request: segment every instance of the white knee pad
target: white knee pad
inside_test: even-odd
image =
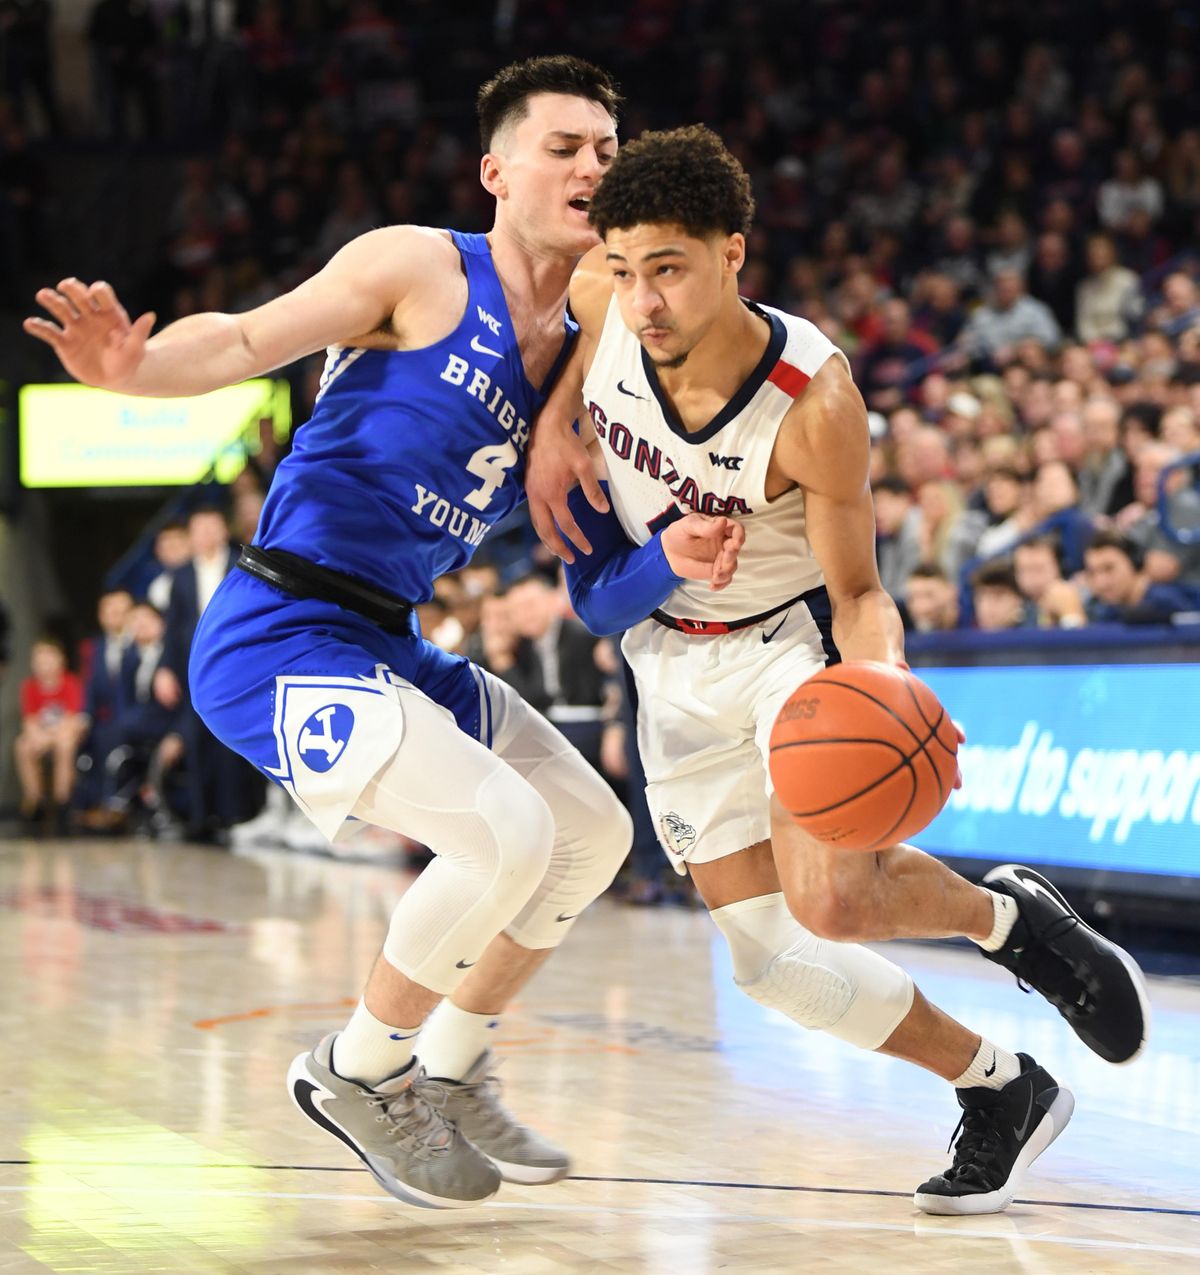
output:
[[[524,777],[548,806],[554,825],[553,848],[545,874],[526,905],[506,929],[506,934],[523,947],[537,950],[556,946],[565,938],[577,916],[610,885],[632,844],[632,821],[608,785],[552,725],[521,702],[509,690],[496,751],[503,761]]]
[[[437,855],[395,907],[383,948],[384,958],[396,969],[423,986],[444,994],[452,992],[494,937],[521,911],[547,874],[555,829],[548,805],[525,780],[491,758],[492,769],[467,796],[472,808],[421,810],[427,817],[413,822],[414,804],[393,791],[396,775],[387,768],[368,788],[355,811],[375,823],[404,830],[421,837]]]
[[[710,913],[728,942],[732,956],[735,982],[752,999],[789,1017],[801,1026],[826,1032],[859,1047],[874,1050],[883,1045],[911,1010],[914,988],[909,974],[866,947],[816,938],[792,917],[781,892],[733,903]]]

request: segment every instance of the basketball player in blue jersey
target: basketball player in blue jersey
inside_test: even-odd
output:
[[[454,1208],[489,1199],[501,1181],[552,1182],[568,1172],[567,1155],[511,1118],[487,1081],[489,1032],[510,1000],[610,882],[631,844],[630,820],[603,781],[547,722],[500,680],[421,639],[412,607],[432,597],[434,577],[465,565],[488,531],[519,502],[530,425],[570,347],[564,300],[578,256],[596,243],[587,205],[616,148],[616,90],[604,72],[572,57],[547,57],[508,66],[479,92],[483,184],[497,199],[496,223],[488,237],[401,225],[369,232],[340,251],[321,272],[291,293],[246,314],[188,316],[151,338],[152,313],[131,322],[109,285],[68,279],[37,294],[52,320],[29,318],[25,330],[49,343],[80,382],[153,397],[198,394],[260,374],[329,347],[317,407],[275,475],[255,538],[204,612],[191,655],[190,684],[195,706],[215,734],[286,788],[319,829],[334,838],[351,816],[420,839],[438,855],[400,901],[364,995],[346,1027],[294,1061],[288,1079],[292,1098],[309,1118],[358,1154],[387,1192],[414,1204]],[[695,518],[669,546],[674,569],[724,585],[736,564],[724,520]]]
[[[1063,1129],[1074,1098],[1029,1057],[990,1043],[929,1004],[904,971],[857,941],[965,936],[1053,1002],[1087,1046],[1112,1063],[1129,1062],[1145,1047],[1149,1013],[1141,974],[1128,954],[1087,928],[1049,882],[1023,866],[997,868],[977,887],[910,845],[871,854],[847,853],[807,837],[771,795],[766,756],[771,724],[797,684],[838,658],[903,664],[903,628],[876,570],[865,408],[842,355],[811,323],[740,299],[736,288],[753,207],[747,174],[711,131],[698,127],[645,136],[621,151],[592,202],[590,215],[605,242],[585,257],[571,283],[571,308],[582,330],[578,350],[537,425],[543,491],[566,494],[553,458],[583,449],[569,426],[585,405],[583,436],[607,473],[613,512],[604,518],[573,492],[570,512],[596,551],[566,567],[576,610],[596,633],[627,629],[622,646],[636,679],[648,802],[673,863],[690,872],[729,948],[740,989],[799,1024],[924,1066],[955,1084],[964,1115],[952,1166],[917,1189],[916,1204],[930,1213],[985,1213],[1006,1208],[1028,1166]],[[697,510],[742,524],[737,573],[729,588],[714,595],[675,575],[661,545],[675,519]],[[577,455],[561,472],[578,472]]]

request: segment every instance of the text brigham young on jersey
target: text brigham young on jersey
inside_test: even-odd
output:
[[[458,355],[450,354],[440,379],[452,385],[462,387],[479,401],[509,435],[509,440],[502,444],[484,446],[476,450],[466,465],[467,472],[481,479],[481,486],[464,497],[466,502],[481,511],[486,508],[525,448],[529,435],[528,421],[519,414],[500,383],[494,383],[490,376]],[[411,507],[411,511],[473,546],[479,546],[490,528],[490,524],[460,508],[442,495],[419,484],[415,485],[416,501]]]

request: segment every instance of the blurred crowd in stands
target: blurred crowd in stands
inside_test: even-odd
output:
[[[922,3],[647,0],[592,8],[547,0],[510,5],[248,0],[216,7],[161,0],[99,0],[83,30],[91,65],[92,111],[69,113],[57,92],[48,2],[0,0],[5,95],[0,98],[0,252],[23,261],[52,251],[39,237],[37,210],[55,151],[84,147],[158,155],[172,193],[159,247],[124,285],[133,309],[155,307],[163,321],[202,309],[244,310],[298,284],[354,236],[382,223],[412,221],[480,230],[490,225],[471,113],[473,88],[505,60],[570,49],[611,68],[627,93],[622,135],[701,120],[717,128],[751,173],[759,207],[741,291],[811,319],[849,354],[869,410],[881,574],[914,632],[1165,623],[1200,613],[1200,245],[1200,22],[1193,7],[1164,0]],[[478,567],[443,581],[420,617],[427,633],[516,683],[537,705],[575,729],[617,784],[629,769],[617,654],[578,629],[549,565],[520,526],[486,545]],[[126,682],[125,700],[178,712],[165,694],[175,601],[160,581],[114,629],[103,617],[85,681],[87,739],[106,721],[91,699],[97,675]],[[117,731],[146,767],[140,790],[166,792],[187,748],[187,732],[168,727],[152,750]],[[236,492],[238,537],[253,529],[256,481]],[[56,756],[73,734],[31,731],[23,748]],[[88,778],[98,792],[129,781],[95,757]],[[37,685],[69,684],[45,649]],[[311,403],[317,360],[293,373]],[[194,826],[214,817],[200,806],[177,815]],[[159,549],[164,568],[185,552],[182,530],[177,550]],[[193,526],[186,552],[206,554]]]

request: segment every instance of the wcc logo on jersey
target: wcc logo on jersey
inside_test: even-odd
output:
[[[305,722],[299,734],[297,747],[302,761],[309,769],[322,773],[328,772],[344,753],[354,727],[354,713],[348,706],[343,704],[330,704],[316,711]]]

